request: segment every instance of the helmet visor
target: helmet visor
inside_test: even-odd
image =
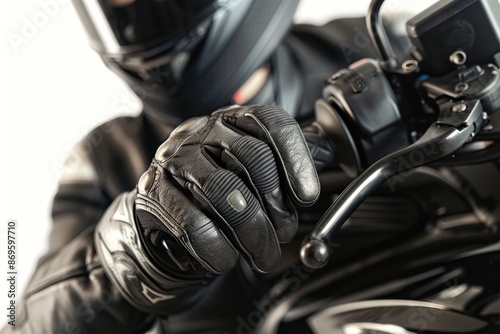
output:
[[[121,54],[143,50],[149,47],[164,43],[188,32],[206,19],[226,1],[216,0],[79,0],[74,3],[94,47],[107,54]]]

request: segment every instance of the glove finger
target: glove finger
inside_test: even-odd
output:
[[[218,111],[215,113],[223,113],[223,117],[225,121],[239,129],[268,143],[276,155],[278,166],[283,170],[287,187],[288,187],[295,202],[300,205],[305,206],[314,204],[319,197],[320,189],[319,181],[314,164],[307,145],[300,128],[295,119],[279,107],[273,106],[249,106],[227,110]]]
[[[216,224],[201,211],[190,197],[180,190],[174,181],[165,177],[158,178],[153,186],[151,179],[154,172],[151,170],[146,172],[139,182],[138,187],[139,192],[136,199],[136,213],[140,222],[156,218],[171,236],[176,238],[191,255],[208,271],[218,274],[226,272],[233,268],[237,264],[238,255],[237,251]]]
[[[297,214],[295,209],[282,191],[280,184],[280,180],[274,156],[268,145],[260,140],[250,136],[244,136],[232,145],[230,150],[224,151],[228,158],[233,160],[233,165],[236,164],[247,174],[249,180],[257,191],[262,201],[264,207],[275,229],[279,241],[283,243],[291,241],[297,230],[298,224]]]
[[[275,230],[257,199],[251,192],[241,179],[231,172],[221,168],[211,174],[201,188],[193,184],[189,188],[198,199],[205,202],[219,218],[218,220],[225,223],[225,228],[221,227],[237,246],[240,251],[256,270],[263,272],[268,272],[275,268],[281,257],[281,251]]]
[[[275,230],[273,226],[259,202],[240,178],[233,173],[218,166],[206,153],[203,148],[197,145],[189,145],[180,149],[176,154],[179,158],[169,159],[161,164],[172,175],[181,186],[193,195],[203,209],[215,215],[214,220],[220,222],[219,226],[234,243],[251,264],[258,270],[262,272],[268,272],[276,266],[282,256]],[[182,157],[190,157],[190,164],[185,164]]]

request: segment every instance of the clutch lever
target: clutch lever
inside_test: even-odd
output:
[[[438,118],[418,141],[379,160],[367,169],[348,186],[328,209],[314,229],[304,240],[301,247],[300,255],[302,263],[311,269],[319,269],[328,263],[330,255],[330,242],[335,234],[364,200],[383,183],[392,177],[403,172],[428,164],[452,154],[473,138],[484,126],[487,115],[484,111],[479,99],[464,100],[454,100],[446,100],[439,105],[439,114]]]

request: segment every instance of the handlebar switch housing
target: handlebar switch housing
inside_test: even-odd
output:
[[[324,99],[333,106],[350,130],[352,136],[355,140],[356,150],[361,159],[362,167],[367,167],[382,157],[397,150],[409,144],[407,130],[402,120],[394,92],[385,74],[376,60],[370,59],[363,59],[353,64],[347,69],[341,70],[329,78],[323,92]]]

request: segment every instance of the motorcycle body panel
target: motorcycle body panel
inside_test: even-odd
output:
[[[357,210],[332,243],[332,260],[327,267],[313,272],[297,263],[292,274],[275,278],[274,285],[258,304],[268,306],[256,333],[340,333],[353,334],[392,333],[396,334],[419,333],[500,333],[500,235],[497,230],[498,222],[498,204],[500,200],[499,168],[496,161],[480,165],[456,167],[433,166],[417,169],[391,185],[390,181]],[[343,186],[338,174],[326,174],[321,177],[334,187],[325,187],[325,193],[335,194]],[[314,207],[306,217],[313,220],[317,218],[312,212],[324,212]],[[317,204],[324,207],[330,204],[330,199]]]

